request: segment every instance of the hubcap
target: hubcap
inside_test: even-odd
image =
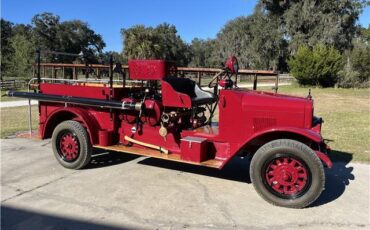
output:
[[[286,198],[299,196],[306,189],[309,182],[309,172],[307,168],[304,163],[299,160],[292,157],[280,157],[272,159],[267,165],[265,172],[265,184],[275,193],[282,197]]]
[[[79,143],[77,137],[72,133],[68,131],[61,135],[59,143],[59,153],[63,160],[69,162],[73,161],[77,159],[79,154]]]

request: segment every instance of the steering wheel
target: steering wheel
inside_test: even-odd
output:
[[[215,88],[213,87],[217,85],[219,80],[224,79],[227,75],[226,71],[227,72],[225,69],[223,69],[212,78],[208,85],[209,88]],[[220,75],[221,75],[224,74],[221,78],[222,79],[218,79]],[[211,84],[215,81],[217,80],[216,84]]]

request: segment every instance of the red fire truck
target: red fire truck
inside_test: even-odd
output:
[[[145,156],[221,169],[236,155],[249,155],[251,159],[250,170],[251,180],[257,192],[266,200],[275,205],[294,208],[306,207],[317,199],[324,188],[325,182],[324,166],[329,168],[333,165],[327,154],[329,147],[325,144],[321,134],[322,119],[314,116],[313,100],[309,97],[304,98],[238,88],[231,77],[238,73],[238,60],[231,56],[222,70],[213,77],[208,86],[213,90],[209,92],[204,90],[192,80],[175,76],[177,72],[175,63],[162,60],[129,60],[129,78],[134,84],[124,79],[120,85],[115,85],[112,80],[113,61],[109,72],[110,80],[108,84],[74,81],[45,81],[38,76],[35,93],[10,91],[9,96],[22,97],[39,101],[39,135],[42,139],[51,138],[54,155],[61,165],[70,169],[79,169],[84,167],[90,162],[93,148],[97,148]],[[214,115],[218,109],[218,122],[211,122]]]

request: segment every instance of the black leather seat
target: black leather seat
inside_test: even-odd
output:
[[[216,101],[216,98],[213,93],[208,92],[203,90],[192,80],[187,78],[169,77],[165,77],[163,80],[170,84],[174,89],[175,91],[186,94],[190,97],[192,101],[192,105],[197,105],[208,104],[212,103]]]

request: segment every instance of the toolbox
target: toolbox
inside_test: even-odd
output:
[[[181,139],[181,145],[180,143],[181,153],[181,159],[187,161],[201,162],[206,160],[208,159],[207,148],[207,140],[206,138],[198,137],[188,136],[186,137]]]

